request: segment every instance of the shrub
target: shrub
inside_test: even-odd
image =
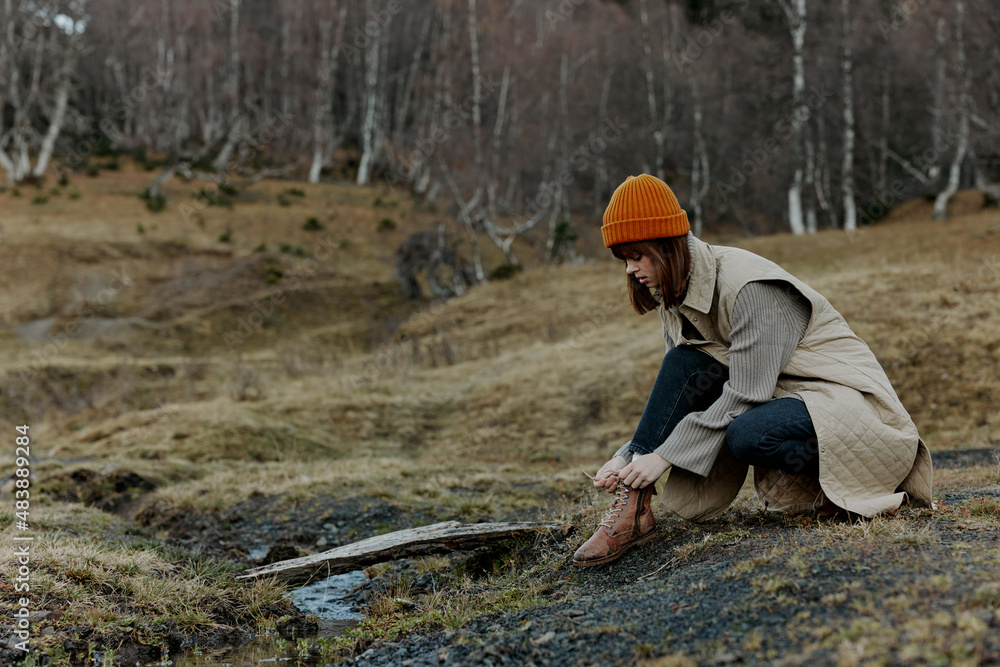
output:
[[[66,187],[70,183],[69,178],[67,172],[62,172],[59,179],[59,185],[62,187]]]
[[[137,232],[140,236],[145,234],[145,229],[141,222],[137,224]]]
[[[48,196],[42,195],[37,195],[33,198],[32,203],[34,205],[42,205],[47,204],[49,200]]]
[[[302,189],[294,188],[289,189],[284,192],[289,195],[303,198],[307,195]]]
[[[493,269],[488,276],[489,280],[506,280],[511,278],[523,271],[523,266],[506,263],[498,266]]]
[[[281,242],[279,245],[279,251],[286,254],[301,257],[305,257],[308,255],[301,246],[293,246],[286,242]]]
[[[97,177],[100,172],[100,168],[96,165],[88,165],[86,174],[91,177]]]
[[[283,272],[279,266],[272,264],[268,264],[263,267],[265,280],[268,284],[272,284],[276,283],[284,276]]]
[[[318,218],[314,217],[309,217],[303,225],[302,229],[306,231],[320,231],[324,229],[323,225]]]
[[[147,209],[152,212],[160,212],[166,209],[166,198],[162,193],[152,197],[147,190],[141,197],[145,201]]]
[[[225,195],[233,197],[237,196],[239,193],[239,189],[233,185],[229,183],[225,182],[218,183],[218,191]]]
[[[288,198],[283,195],[278,195],[277,200],[278,204],[283,207],[287,207],[291,206],[292,202]]]
[[[232,230],[227,227],[223,233],[218,238],[219,242],[226,243],[230,243],[232,239]]]
[[[396,225],[395,221],[390,218],[383,218],[378,222],[377,227],[377,231],[382,232],[394,230],[396,229]]]
[[[196,195],[196,198],[203,200],[210,206],[215,206],[232,209],[234,204],[232,198],[225,193],[220,186],[219,190],[200,189]]]
[[[264,242],[260,242],[253,250],[253,252],[258,253],[266,252],[267,248],[266,243]]]

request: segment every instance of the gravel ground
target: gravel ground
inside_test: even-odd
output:
[[[984,586],[1000,580],[1000,529],[971,523],[960,512],[971,499],[1000,498],[1000,486],[944,494],[938,513],[906,509],[868,530],[845,522],[818,527],[813,517],[792,517],[755,510],[730,511],[722,519],[703,524],[686,524],[669,519],[661,520],[662,538],[634,550],[608,566],[582,569],[571,567],[571,552],[589,533],[589,527],[564,538],[554,534],[545,546],[563,559],[551,572],[551,588],[539,606],[519,612],[481,615],[457,631],[420,632],[379,646],[360,641],[345,664],[393,667],[435,665],[622,665],[666,655],[686,655],[697,664],[839,664],[859,651],[877,664],[916,664],[961,657],[962,627],[977,622],[987,629],[973,636],[981,665],[1000,665],[1000,609],[968,604]],[[282,498],[257,498],[200,523],[196,520],[184,541],[206,543],[216,539],[221,550],[253,542],[271,546],[264,562],[349,543],[378,532],[441,520],[440,507],[400,508],[378,498],[340,500],[317,497],[290,507]],[[375,578],[347,597],[360,610],[371,592],[385,589],[386,579]],[[436,586],[431,574],[416,579],[409,590],[413,596]],[[955,645],[920,638],[929,622]],[[870,629],[867,646],[858,622]]]
[[[817,527],[814,519],[750,513],[696,526],[669,523],[663,539],[633,550],[613,564],[581,570],[570,565],[570,552],[584,536],[580,534],[561,545],[565,558],[553,577],[552,603],[514,613],[483,615],[456,632],[417,633],[397,642],[372,646],[345,660],[347,664],[378,666],[465,665],[623,665],[657,656],[684,655],[697,664],[856,664],[859,656],[870,658],[870,664],[957,664],[1000,665],[1000,589],[990,587],[1000,580],[1000,530],[970,523],[959,513],[907,510],[868,529],[884,532],[866,536],[864,524]],[[959,507],[967,498],[999,497],[1000,488],[943,496],[944,506]],[[992,593],[992,604],[974,604],[985,586]]]

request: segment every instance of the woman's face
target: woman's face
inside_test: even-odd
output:
[[[626,258],[626,274],[633,277],[640,283],[651,289],[659,286],[656,281],[656,273],[654,269],[652,261],[649,256],[643,255],[638,255],[633,258]]]

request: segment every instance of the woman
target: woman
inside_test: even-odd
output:
[[[605,244],[624,263],[630,301],[639,315],[654,310],[660,314],[667,351],[635,434],[595,476],[594,486],[616,493],[613,505],[592,537],[574,554],[574,565],[604,564],[655,535],[651,503],[655,482],[670,468],[662,493],[667,508],[684,519],[705,520],[720,514],[733,502],[752,465],[757,495],[769,510],[817,510],[821,516],[846,511],[869,517],[899,507],[906,496],[919,503],[931,504],[932,467],[929,453],[873,353],[825,298],[769,260],[741,249],[709,245],[692,236],[687,218],[667,184],[651,175],[629,177],[614,193],[604,215],[602,233]]]

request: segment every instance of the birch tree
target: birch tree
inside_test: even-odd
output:
[[[229,132],[225,143],[213,162],[213,168],[218,171],[223,171],[228,165],[237,144],[241,137],[241,129],[244,123],[241,109],[240,84],[241,63],[240,54],[240,12],[242,0],[227,0],[230,11],[229,40],[229,61],[226,82],[226,88],[228,101],[231,106],[230,115]]]
[[[857,213],[854,188],[854,163],[855,127],[853,77],[852,26],[850,8],[850,0],[841,0],[841,8],[843,32],[843,43],[841,63],[842,77],[843,123],[843,159],[841,167],[841,190],[843,209],[843,228],[847,231],[854,231],[857,227]]]
[[[357,185],[367,185],[370,181],[371,172],[377,149],[377,134],[380,117],[380,56],[384,37],[382,28],[376,28],[369,37],[364,49],[365,75],[364,99],[365,99],[363,124],[361,133],[362,143],[362,153],[359,163],[356,181]],[[372,16],[374,9],[372,0],[365,0],[366,16]]]
[[[4,0],[5,36],[4,44],[0,45],[0,75],[7,80],[6,91],[0,91],[0,110],[7,106],[12,110],[12,123],[10,129],[3,127],[4,114],[0,115],[0,165],[5,169],[7,184],[29,180],[40,181],[44,176],[65,122],[74,73],[82,50],[86,26],[86,3],[81,0],[66,6],[51,5],[45,8],[16,8],[11,0]],[[30,72],[27,89],[23,87],[21,79],[22,67]],[[17,30],[34,35],[34,41],[17,39]],[[40,118],[44,118],[44,132],[39,132]],[[31,152],[36,152],[35,166],[31,165]],[[28,29],[40,21],[42,26]],[[46,73],[54,69],[54,75]]]
[[[328,163],[330,155],[335,147],[335,123],[332,117],[333,94],[343,36],[347,21],[347,4],[343,1],[336,20],[336,29],[334,33],[334,19],[332,15],[337,3],[332,1],[320,18],[320,59],[313,122],[313,155],[308,177],[309,183],[318,183],[324,166]]]
[[[804,175],[803,125],[809,114],[809,110],[805,103],[805,81],[804,48],[807,23],[806,0],[778,0],[786,15],[793,45],[793,87],[790,142],[792,147],[793,171],[792,181],[788,189],[788,218],[792,234],[801,235],[806,232],[803,214],[802,196]]]
[[[965,7],[964,0],[956,0],[955,35],[955,72],[959,90],[956,101],[956,112],[958,116],[958,138],[949,171],[947,183],[935,200],[933,211],[933,220],[944,220],[948,218],[947,207],[949,202],[959,188],[963,162],[965,161],[969,145],[970,126],[969,109],[971,81],[970,73],[966,60],[964,21]]]

